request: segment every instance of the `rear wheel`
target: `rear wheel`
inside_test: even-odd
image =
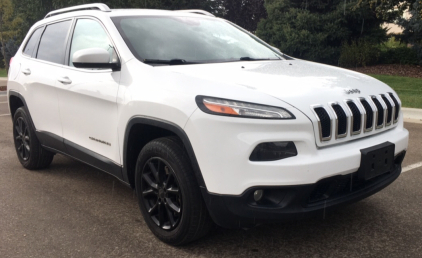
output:
[[[26,168],[32,170],[45,168],[49,166],[53,160],[54,154],[44,149],[39,142],[36,136],[32,125],[30,122],[29,117],[23,107],[18,108],[14,115],[13,124],[13,132],[15,147],[19,161]]]
[[[188,243],[197,239],[207,234],[212,224],[211,220],[201,195],[200,190],[183,146],[179,139],[174,137],[167,137],[154,140],[147,144],[142,150],[138,157],[136,171],[136,188],[140,209],[147,224],[151,231],[162,241],[172,245],[180,245]]]

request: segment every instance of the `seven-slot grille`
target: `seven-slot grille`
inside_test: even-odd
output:
[[[391,93],[374,96],[370,96],[366,98],[361,98],[354,100],[350,99],[341,104],[337,102],[328,103],[332,110],[328,110],[322,105],[317,105],[312,107],[313,110],[318,120],[319,133],[321,141],[327,141],[331,140],[332,132],[334,129],[335,137],[336,139],[346,137],[349,130],[351,136],[360,134],[363,132],[371,132],[374,128],[379,129],[390,126],[393,124],[397,123],[400,109],[400,107],[397,98]]]

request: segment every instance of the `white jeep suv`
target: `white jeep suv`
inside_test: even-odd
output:
[[[394,181],[401,174],[401,166],[408,144],[408,131],[404,129],[399,97],[390,87],[368,76],[339,68],[291,58],[238,26],[200,10],[171,11],[153,10],[111,10],[104,4],[91,4],[53,11],[32,27],[12,62],[9,74],[8,95],[13,123],[14,140],[19,161],[27,170],[47,168],[56,153],[67,155],[112,175],[136,191],[141,212],[151,231],[165,243],[179,245],[195,240],[207,233],[213,222],[226,228],[247,228],[263,222],[285,221],[323,214],[339,205],[358,201],[379,191]]]

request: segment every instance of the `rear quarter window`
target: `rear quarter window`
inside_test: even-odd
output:
[[[34,49],[36,49],[38,45],[39,39],[40,36],[43,30],[43,27],[35,30],[31,36],[23,50],[23,54],[27,55],[28,56],[32,56]]]
[[[39,47],[37,55],[37,59],[59,64],[64,64],[65,56],[66,45],[66,41],[69,29],[71,25],[71,20],[59,22],[47,26],[41,38]]]

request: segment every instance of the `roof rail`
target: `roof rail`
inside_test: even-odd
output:
[[[70,12],[85,10],[97,10],[105,12],[111,12],[111,10],[107,5],[99,3],[95,3],[97,4],[88,4],[75,6],[67,8],[60,9],[50,12],[46,15],[44,19],[57,15]]]
[[[215,15],[214,15],[209,12],[202,10],[197,9],[194,9],[190,10],[177,10],[177,12],[191,13],[200,14],[208,16],[215,17]]]

